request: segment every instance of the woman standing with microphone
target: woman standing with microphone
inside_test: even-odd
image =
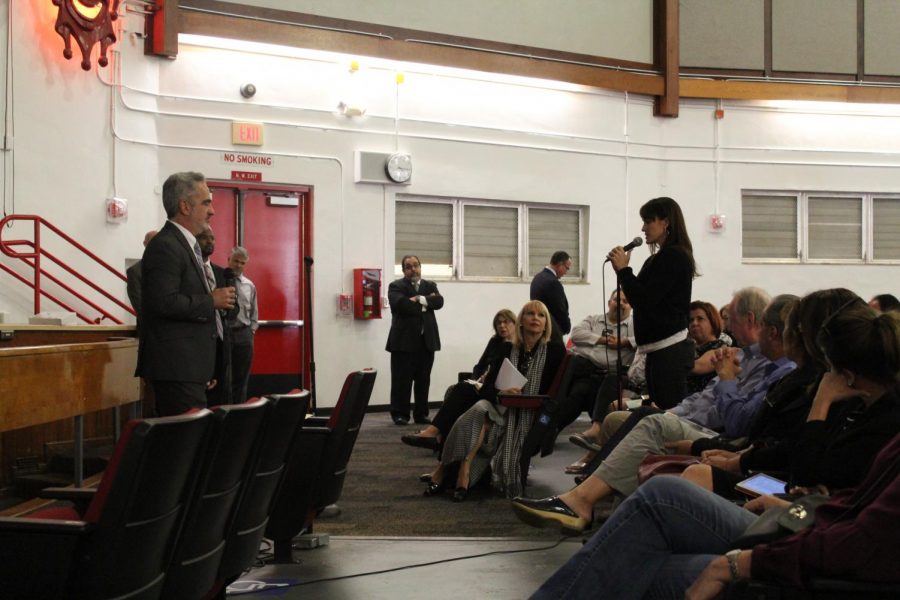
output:
[[[646,202],[640,210],[646,242],[650,245],[651,255],[644,263],[636,276],[629,266],[630,256],[621,246],[614,247],[607,256],[616,272],[621,286],[633,308],[634,331],[638,349],[646,352],[646,378],[651,401],[661,409],[671,408],[687,395],[686,376],[693,366],[694,344],[687,335],[693,278],[697,275],[691,245],[680,206],[670,197],[659,197]]]

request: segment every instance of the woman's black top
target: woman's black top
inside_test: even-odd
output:
[[[503,349],[506,342],[503,338],[495,334],[490,339],[483,353],[477,363],[473,368],[473,374],[475,379],[479,378],[493,361],[498,357],[508,356],[508,348],[507,354],[503,354]]]
[[[703,390],[709,382],[716,376],[716,371],[703,374],[689,374],[687,377],[687,391],[689,395]],[[711,341],[695,347],[695,361],[707,352],[728,345],[726,341],[720,337]]]
[[[692,287],[693,272],[690,258],[682,248],[674,246],[665,246],[645,261],[639,273],[635,276],[631,267],[622,268],[618,273],[621,286],[634,310],[634,327],[636,342],[640,345],[655,342],[666,338],[688,327]]]

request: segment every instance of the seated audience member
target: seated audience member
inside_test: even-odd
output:
[[[524,439],[535,417],[535,411],[507,408],[496,403],[498,395],[533,395],[546,393],[552,384],[566,351],[560,340],[551,337],[552,327],[549,312],[541,301],[528,301],[518,315],[512,343],[504,343],[502,355],[493,362],[479,393],[481,399],[458,419],[451,429],[444,444],[440,463],[427,479],[426,496],[441,494],[456,470],[454,500],[461,501],[465,499],[469,487],[480,480],[490,466],[493,474],[494,482],[501,490],[511,494],[521,489],[521,476],[518,459]],[[504,358],[508,358],[513,365],[527,380],[521,388],[497,390],[495,383]]]
[[[751,578],[805,588],[813,576],[876,582],[900,582],[900,563],[895,559],[900,551],[900,434],[895,433],[877,453],[857,487],[836,492],[830,501],[817,509],[814,526],[774,542],[721,556],[755,519],[751,512],[786,503],[765,495],[740,507],[682,479],[663,476],[651,479],[626,500],[601,529],[531,597],[536,599],[589,597],[601,590],[608,598],[682,597],[693,600],[715,598],[734,578]],[[810,415],[821,422],[831,402],[854,402],[863,397],[871,407],[889,396],[896,402],[900,371],[900,317],[890,314],[875,315],[856,299],[835,312],[817,332],[818,344],[831,367],[818,388],[826,394],[816,401]]]
[[[730,305],[726,304],[719,309],[719,313],[722,320],[723,328],[723,333],[733,339],[732,332],[730,326],[728,310],[729,306]]]
[[[751,448],[741,453],[724,450],[709,450],[703,453],[705,464],[691,466],[682,474],[685,478],[728,498],[741,498],[733,486],[753,471],[785,471],[790,484],[802,486],[823,485],[830,489],[840,489],[856,485],[878,450],[900,430],[900,403],[896,388],[897,370],[896,359],[883,352],[891,335],[896,335],[898,315],[889,313],[879,316],[849,290],[825,290],[808,295],[791,319],[786,334],[790,346],[796,346],[791,337],[814,338],[833,369],[824,375],[815,393],[805,421],[792,428],[789,436],[771,440],[757,439]],[[811,320],[808,313],[814,311],[826,317],[819,321]],[[830,303],[829,317],[817,304]],[[848,296],[849,300],[838,307],[834,301]],[[796,420],[796,415],[789,415],[789,420]]]
[[[511,507],[524,522],[539,526],[562,526],[566,529],[580,531],[591,525],[594,504],[615,492],[630,495],[638,487],[638,467],[647,454],[668,454],[667,443],[683,440],[695,440],[710,435],[693,422],[678,417],[673,411],[648,416],[639,421],[606,457],[592,474],[576,487],[562,495],[541,499],[515,498]],[[716,405],[710,410],[718,415],[728,434],[736,437],[745,434],[750,419],[759,408],[770,387],[794,369],[796,365],[785,356],[782,340],[785,316],[796,301],[796,297],[784,295],[775,297],[763,313],[760,325],[759,344],[760,352],[771,361],[766,367],[764,378],[751,389],[742,388],[736,380],[739,368],[737,360],[730,356],[716,361],[718,376]],[[741,339],[742,327],[735,327],[735,334]],[[716,351],[724,354],[728,348]]]
[[[441,407],[429,425],[415,434],[402,436],[401,440],[408,445],[436,450],[449,432],[454,422],[479,399],[479,391],[494,360],[502,355],[505,344],[512,341],[516,317],[510,309],[502,309],[496,313],[493,319],[494,334],[490,339],[481,357],[472,372],[473,379],[455,384],[448,389]]]
[[[732,345],[732,338],[724,333],[721,318],[718,311],[712,304],[701,301],[695,301],[690,304],[689,323],[689,334],[695,343],[695,362],[687,380],[688,394],[700,392],[715,375],[715,369],[712,363],[715,349]]]
[[[735,324],[733,336],[743,349],[723,348],[715,350],[719,356],[728,359],[719,361],[719,366],[733,382],[722,383],[716,378],[711,379],[704,389],[688,396],[669,411],[675,414],[709,429],[718,429],[723,427],[716,408],[720,396],[726,397],[739,387],[746,392],[754,389],[766,377],[765,370],[769,360],[761,353],[758,342],[761,331],[761,315],[770,301],[768,294],[759,288],[749,287],[736,291],[730,305],[731,321]],[[645,416],[662,412],[652,407],[642,407],[635,411],[615,411],[594,422],[586,432],[570,436],[570,441],[588,450],[589,454],[581,459],[587,463],[587,472],[592,472],[609,451]],[[740,357],[735,375],[732,362]]]
[[[881,294],[873,297],[869,302],[869,306],[879,312],[900,311],[900,301],[893,294]]]
[[[616,370],[618,349],[623,367],[627,368],[631,363],[634,356],[633,344],[629,340],[632,336],[631,308],[623,292],[619,292],[619,297],[614,290],[608,300],[606,313],[588,316],[572,330],[570,337],[572,344],[571,350],[574,362],[572,376],[568,392],[561,401],[557,410],[555,426],[561,430],[573,422],[583,410],[592,412],[595,399],[607,374],[614,377]],[[619,307],[622,315],[621,330],[621,338],[617,337],[618,324],[616,317]]]
[[[813,577],[839,578],[870,582],[900,582],[900,501],[900,433],[880,452],[857,489],[842,490],[817,509],[814,525],[782,539],[747,550],[734,551],[732,542],[738,539],[761,511],[773,506],[785,506],[787,502],[763,495],[741,507],[677,477],[655,476],[628,498],[587,542],[532,595],[532,600],[593,598],[686,598],[690,600],[706,600],[719,597],[726,585],[736,579],[750,578],[804,588]],[[892,349],[896,360],[898,348]]]

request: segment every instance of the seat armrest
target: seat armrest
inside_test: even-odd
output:
[[[312,416],[304,419],[303,424],[303,429],[306,429],[310,427],[326,427],[331,417],[319,416]]]
[[[74,502],[90,502],[96,493],[97,488],[56,487],[43,488],[39,493],[40,498],[67,500]]]
[[[19,517],[0,517],[0,538],[14,532],[20,532],[31,534],[68,535],[77,536],[83,534],[92,526],[88,522],[80,521]]]
[[[547,395],[498,395],[498,403],[503,406],[511,408],[540,409],[547,400],[551,397]]]

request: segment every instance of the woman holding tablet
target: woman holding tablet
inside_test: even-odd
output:
[[[651,401],[661,409],[671,408],[687,395],[686,381],[688,372],[694,367],[694,343],[687,337],[693,277],[697,274],[691,245],[680,206],[670,197],[661,197],[647,201],[640,210],[646,242],[651,247],[651,255],[644,263],[636,276],[629,265],[630,255],[620,246],[613,248],[607,256],[616,271],[622,288],[633,307],[635,335],[639,350],[646,352],[646,378]]]

